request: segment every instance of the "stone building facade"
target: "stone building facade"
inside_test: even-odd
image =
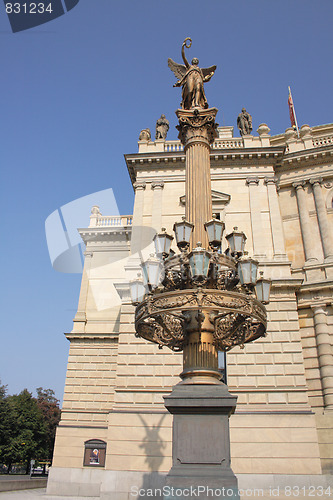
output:
[[[265,276],[272,279],[271,301],[267,307],[269,320],[266,338],[254,342],[243,349],[235,348],[227,354],[225,374],[230,391],[238,396],[237,410],[230,418],[232,467],[241,485],[262,484],[268,486],[281,480],[293,484],[310,480],[319,484],[325,474],[333,473],[333,310],[333,124],[313,127],[302,125],[299,138],[292,128],[282,134],[270,137],[267,125],[261,124],[255,136],[233,137],[233,127],[220,127],[211,151],[211,169],[213,210],[226,225],[226,235],[236,226],[247,235],[247,251],[258,260]],[[118,217],[101,215],[99,207],[93,207],[89,227],[80,230],[86,249],[79,304],[72,332],[67,334],[70,348],[62,417],[57,433],[54,458],[48,485],[48,494],[86,496],[120,499],[129,498],[131,488],[160,484],[171,465],[172,418],[164,408],[163,398],[179,380],[182,364],[182,355],[158,347],[134,336],[134,308],[131,304],[128,283],[136,274],[141,260],[150,256],[152,236],[164,226],[170,234],[175,221],[180,221],[185,212],[185,157],[180,141],[159,140],[140,140],[138,153],[124,155],[135,192],[133,215]]]

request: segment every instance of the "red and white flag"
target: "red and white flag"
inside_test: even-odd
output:
[[[297,130],[297,134],[299,137],[299,131],[296,116],[295,110],[291,93],[291,91],[290,87],[288,87],[289,93],[288,102],[290,118],[291,126]]]

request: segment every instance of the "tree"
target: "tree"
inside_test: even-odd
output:
[[[37,404],[42,413],[43,414],[47,430],[47,442],[48,458],[52,460],[56,430],[58,424],[60,420],[61,412],[59,405],[59,400],[55,398],[55,394],[53,390],[49,389],[44,389],[40,387],[36,389],[37,395]]]
[[[26,461],[26,473],[29,472],[31,458],[48,459],[48,450],[47,427],[42,411],[38,406],[37,401],[26,388],[20,394],[6,397],[11,417],[11,434],[9,442],[3,446],[1,456],[2,461],[10,467],[12,462]]]
[[[6,394],[7,390],[7,386],[1,385],[0,381],[0,462],[7,462],[4,458],[6,450],[8,447],[11,439],[11,435],[12,429],[14,425],[14,416],[8,403]],[[10,472],[10,466],[7,471]]]

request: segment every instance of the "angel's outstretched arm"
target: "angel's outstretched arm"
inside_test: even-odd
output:
[[[190,67],[190,66],[186,58],[185,53],[185,49],[184,51],[186,44],[186,40],[185,40],[182,45],[182,57],[185,65],[187,69]]]

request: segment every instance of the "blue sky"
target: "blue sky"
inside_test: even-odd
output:
[[[180,48],[185,37],[190,36],[193,41],[188,58],[198,57],[202,67],[217,65],[217,71],[206,87],[208,103],[219,108],[217,121],[222,125],[236,125],[237,116],[243,106],[253,115],[254,132],[262,121],[269,125],[272,134],[282,133],[290,125],[287,103],[288,85],[291,85],[299,125],[307,123],[312,126],[332,122],[332,21],[333,5],[332,0],[292,0],[234,0],[179,1],[80,0],[79,4],[67,14],[43,26],[15,34],[11,32],[3,4],[0,4],[0,56],[2,62],[0,104],[0,137],[2,232],[1,257],[2,264],[0,378],[12,394],[26,387],[33,392],[37,386],[54,389],[58,398],[62,398],[69,344],[63,333],[71,330],[78,299],[80,280],[79,274],[63,274],[52,270],[46,243],[44,225],[46,218],[61,206],[83,196],[109,188],[113,190],[121,214],[132,214],[133,192],[122,154],[136,152],[139,131],[148,127],[154,132],[156,119],[164,112],[170,122],[169,140],[177,137],[175,111],[180,101],[180,90],[172,87],[175,80],[167,65],[168,56],[181,63]],[[89,211],[83,218],[89,224]]]

